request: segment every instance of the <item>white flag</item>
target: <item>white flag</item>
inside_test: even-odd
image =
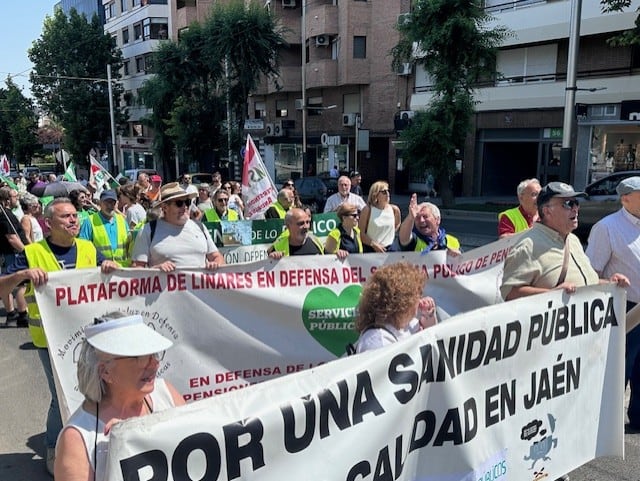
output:
[[[247,135],[247,139],[244,157],[244,161],[242,181],[242,192],[245,203],[245,219],[257,219],[264,218],[264,213],[277,198],[277,190],[271,178],[268,173],[259,153],[250,135]]]
[[[3,154],[0,158],[0,174],[5,175],[9,175],[10,171],[10,164],[5,154]]]
[[[102,191],[107,181],[107,176],[109,174],[99,163],[96,158],[90,155],[90,180],[96,187],[98,194]]]

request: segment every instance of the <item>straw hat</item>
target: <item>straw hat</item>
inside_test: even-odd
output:
[[[193,199],[198,195],[197,192],[187,192],[183,189],[180,186],[177,182],[174,182],[165,184],[161,187],[158,199],[154,205],[156,207],[162,204],[173,200],[186,198],[189,199]]]

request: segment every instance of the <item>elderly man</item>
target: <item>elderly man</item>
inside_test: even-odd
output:
[[[322,243],[314,236],[309,232],[311,223],[311,218],[303,209],[293,208],[285,215],[285,224],[286,228],[267,251],[270,258],[275,259],[279,259],[284,256],[303,255],[315,255],[324,253],[324,249]]]
[[[209,232],[201,223],[189,219],[189,207],[195,195],[186,193],[176,182],[164,185],[161,190],[160,199],[155,206],[162,208],[162,218],[148,223],[136,237],[132,255],[133,265],[137,267],[148,267],[157,268],[165,272],[170,272],[178,268],[204,268],[213,270],[224,264],[224,259],[213,241]]]
[[[366,205],[362,197],[351,192],[351,181],[349,177],[345,176],[338,177],[338,192],[330,196],[325,203],[324,212],[335,212],[343,203],[347,202],[356,206],[360,212]]]
[[[277,201],[272,204],[265,212],[265,219],[285,219],[286,214],[294,204],[295,198],[294,192],[289,188],[282,188],[277,195]]]
[[[152,202],[154,202],[158,200],[162,183],[162,176],[155,174],[150,176],[150,186],[145,193],[146,197]]]
[[[81,225],[79,237],[86,240],[92,241],[96,248],[105,258],[113,260],[125,266],[127,260],[126,251],[126,244],[129,233],[129,226],[124,216],[116,210],[117,196],[113,190],[101,192],[99,204],[100,210],[92,215]]]
[[[525,232],[506,258],[501,289],[502,296],[506,301],[555,289],[564,289],[568,294],[574,293],[577,287],[597,284],[602,282],[585,254],[578,238],[572,233],[578,226],[579,203],[578,198],[587,195],[582,192],[576,192],[571,185],[560,182],[551,182],[541,189],[537,199],[540,221],[534,224],[532,228]],[[609,281],[624,287],[630,286],[628,278],[622,274],[615,273],[610,276]]]
[[[62,426],[54,379],[45,336],[38,307],[35,301],[34,288],[47,282],[49,272],[65,269],[91,268],[100,265],[103,273],[109,273],[118,268],[118,264],[104,258],[91,242],[81,239],[76,239],[79,229],[76,209],[68,198],[57,198],[47,205],[44,211],[44,218],[50,233],[47,238],[26,246],[24,251],[17,255],[14,263],[9,268],[6,275],[0,278],[0,295],[5,295],[24,282],[29,282],[27,293],[29,316],[29,329],[32,340],[37,349],[46,377],[51,395],[51,400],[47,416],[45,437],[46,451],[46,469],[53,476],[56,441]],[[60,312],[60,321],[64,321],[64,312]]]
[[[143,194],[147,192],[151,187],[149,176],[146,172],[141,172],[138,176],[137,181],[137,185],[138,185],[140,189],[140,193]]]
[[[235,221],[239,220],[239,216],[237,212],[228,208],[229,200],[229,194],[223,187],[215,192],[213,202],[215,207],[205,210],[204,215],[207,222],[219,222],[223,220],[228,221]]]
[[[589,237],[586,252],[592,266],[600,277],[611,277],[618,271],[630,279],[631,284],[627,291],[627,311],[634,307],[640,300],[640,177],[635,176],[622,180],[616,188],[622,205],[621,209],[597,222],[592,228]],[[628,410],[629,423],[633,430],[640,430],[640,325],[626,335],[625,384],[629,382],[631,395]]]
[[[541,189],[540,183],[537,179],[533,178],[524,180],[517,185],[517,195],[519,202],[519,206],[504,211],[498,214],[498,234],[499,238],[507,237],[514,234],[528,229],[538,220],[537,197]]]
[[[362,179],[361,174],[357,171],[353,171],[350,173],[351,187],[350,191],[354,194],[359,196],[362,198],[364,197],[364,193],[360,183]]]
[[[445,229],[440,226],[441,216],[438,207],[431,203],[417,203],[417,195],[413,194],[410,201],[407,215],[401,224],[398,233],[398,240],[402,251],[416,251],[425,253],[434,250],[439,250],[448,249],[455,254],[460,254],[460,241],[455,237],[446,233]]]

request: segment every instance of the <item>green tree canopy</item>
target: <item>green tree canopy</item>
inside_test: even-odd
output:
[[[635,27],[620,34],[610,39],[610,44],[617,46],[640,45],[640,13],[639,13],[635,21]],[[631,0],[601,0],[602,10],[604,13],[613,12],[621,12],[631,7]],[[640,12],[640,8],[640,6],[636,11]]]
[[[65,131],[66,149],[78,159],[85,159],[90,149],[98,142],[106,144],[110,138],[110,118],[107,77],[107,65],[111,64],[113,80],[117,80],[122,63],[121,53],[112,37],[106,33],[95,14],[90,22],[73,8],[68,17],[59,8],[53,16],[45,19],[41,37],[34,42],[28,54],[35,67],[30,76],[33,94],[41,107],[61,124]],[[126,113],[117,108],[117,100],[122,93],[122,86],[114,81],[112,87],[114,99],[116,124],[121,126],[126,120]]]
[[[454,202],[450,181],[455,169],[456,149],[462,149],[469,130],[475,104],[473,96],[474,88],[478,81],[494,74],[496,48],[509,32],[501,27],[490,29],[486,26],[490,18],[478,0],[417,0],[407,19],[398,25],[400,40],[392,51],[394,68],[407,61],[423,65],[433,83],[432,99],[426,111],[416,115],[408,128],[403,131],[400,138],[405,141],[405,160],[414,172],[430,169],[439,182],[444,205],[449,205]]]
[[[16,84],[9,77],[6,81],[6,88],[0,88],[0,154],[6,154],[10,159],[14,159],[24,165],[29,165],[36,148],[37,117],[32,100],[24,96]]]

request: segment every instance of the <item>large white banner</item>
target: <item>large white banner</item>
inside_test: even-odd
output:
[[[498,291],[504,258],[513,240],[496,242],[457,257],[438,251],[427,254],[407,253],[351,255],[342,263],[334,255],[296,257],[227,266],[215,272],[199,271],[178,271],[167,274],[148,269],[124,269],[108,276],[91,269],[51,273],[47,284],[36,291],[53,363],[62,388],[60,395],[64,419],[83,401],[76,387],[76,359],[83,336],[83,327],[96,317],[115,310],[141,315],[149,325],[174,341],[175,345],[165,356],[159,372],[174,383],[187,400],[192,401],[243,388],[262,381],[319,365],[343,355],[346,344],[356,339],[353,322],[362,284],[379,265],[405,260],[414,263],[430,273],[425,293],[435,298],[440,319],[501,301]]]
[[[480,309],[460,315],[387,348],[341,359],[309,370],[165,412],[132,419],[115,426],[111,433],[107,479],[120,481],[215,480],[392,480],[530,481],[555,478],[601,455],[623,455],[623,412],[624,294],[620,288],[611,285],[582,288],[572,296],[556,291]]]

